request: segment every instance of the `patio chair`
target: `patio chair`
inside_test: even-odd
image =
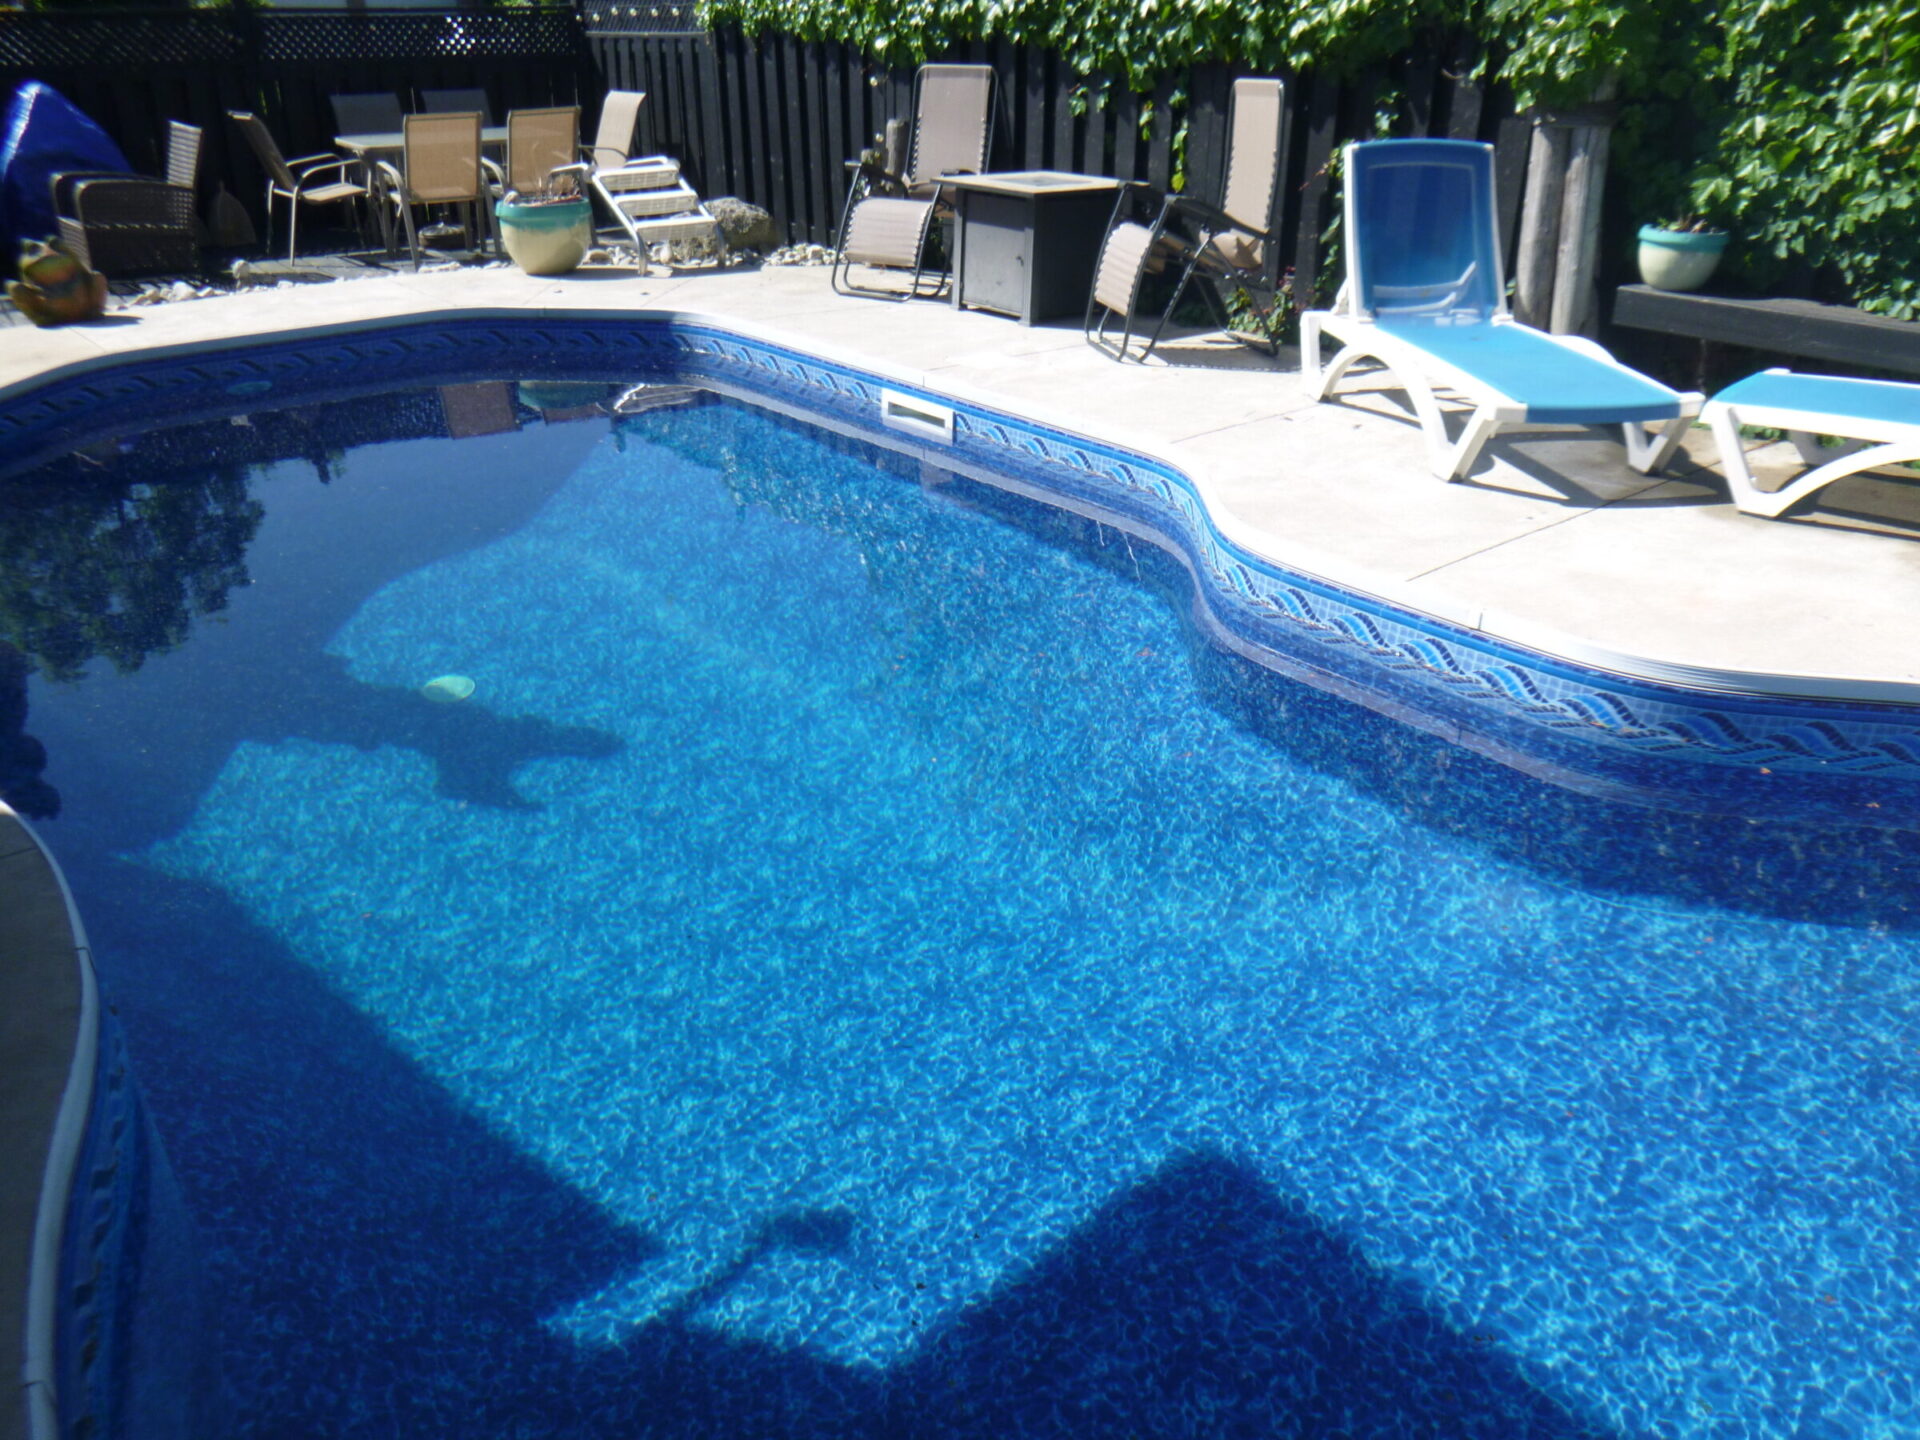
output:
[[[482,232],[491,233],[493,209],[481,159],[481,114],[473,112],[418,114],[405,116],[402,166],[397,169],[387,161],[376,162],[384,180],[383,189],[402,222],[415,270],[419,268],[421,257],[420,235],[413,213],[418,206],[450,205],[468,208],[466,227],[469,239],[479,239]]]
[[[582,152],[581,158],[597,169],[615,169],[628,164],[632,156],[632,146],[640,108],[646,97],[646,92],[609,90],[604,98],[593,146]]]
[[[1433,470],[1448,482],[1465,476],[1491,435],[1518,427],[1620,424],[1632,468],[1654,474],[1668,462],[1704,397],[1676,392],[1615,361],[1601,346],[1580,336],[1550,335],[1515,322],[1507,310],[1495,218],[1492,146],[1457,140],[1389,140],[1351,144],[1345,149],[1345,278],[1332,309],[1302,314],[1303,373],[1318,400],[1326,398],[1355,361],[1369,357],[1391,371],[1405,388],[1425,431]],[[1450,441],[1435,389],[1451,390],[1474,407],[1458,440]],[[1323,368],[1319,343],[1324,332],[1344,347]],[[1660,422],[1657,440],[1649,437],[1645,425]]]
[[[113,172],[78,171],[56,174],[51,181],[52,202],[62,246],[85,266],[109,276],[190,271],[196,266],[198,251],[195,186],[203,131],[183,122],[169,122],[165,180]]]
[[[1701,413],[1715,436],[1733,500],[1742,512],[1774,518],[1823,487],[1843,477],[1884,466],[1920,462],[1920,384],[1798,374],[1782,369],[1771,369],[1740,381],[1715,395]],[[1774,491],[1761,491],[1755,483],[1739,433],[1741,425],[1773,427],[1787,431],[1802,461],[1814,468]],[[1840,437],[1839,446],[1821,446],[1816,436]]]
[[[1221,285],[1231,284],[1248,291],[1269,289],[1265,272],[1268,245],[1272,242],[1273,211],[1286,151],[1287,114],[1284,81],[1243,77],[1233,83],[1229,103],[1228,144],[1222,200],[1218,207],[1179,192],[1165,196],[1149,224],[1130,217],[1152,188],[1131,181],[1118,197],[1101,250],[1084,326],[1088,341],[1120,361],[1127,358],[1148,278],[1178,265],[1180,274],[1139,359],[1151,356],[1183,294],[1196,275],[1206,282],[1201,289],[1221,330],[1230,327]],[[1110,317],[1122,318],[1122,333],[1117,345],[1106,338]]]
[[[504,170],[483,159],[483,164],[495,174],[499,190],[527,196],[548,192],[556,175],[569,173],[581,178],[590,168],[576,159],[579,152],[579,110],[577,106],[510,110],[507,120],[508,139]]]
[[[724,247],[719,225],[696,191],[684,179],[677,161],[665,155],[636,157],[631,154],[636,123],[645,92],[609,90],[606,94],[592,150],[583,153],[590,162],[588,185],[643,257],[652,243],[699,239]]]
[[[922,65],[915,82],[915,120],[910,161],[905,175],[892,175],[876,164],[862,162],[854,172],[843,211],[831,280],[835,292],[898,299],[940,294],[948,280],[944,270],[931,290],[923,290],[926,244],[935,214],[944,207],[941,175],[984,172],[990,152],[994,114],[994,71],[989,65]],[[912,271],[908,289],[854,284],[850,274],[853,264]]]
[[[253,113],[229,110],[228,118],[240,129],[266,174],[266,200],[267,232],[263,247],[271,250],[274,201],[285,199],[288,213],[288,263],[295,261],[299,214],[302,206],[348,203],[368,198],[369,186],[339,178],[327,183],[322,177],[331,174],[343,177],[347,170],[360,163],[326,152],[290,159],[284,158],[267,128]]]
[[[493,125],[492,112],[488,96],[484,88],[456,88],[452,89],[423,89],[419,91],[421,112],[432,114],[477,112],[482,118],[482,126]]]
[[[399,132],[403,127],[403,111],[398,97],[392,91],[332,95],[329,99],[338,135],[381,134]]]

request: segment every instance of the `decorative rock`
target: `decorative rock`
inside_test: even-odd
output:
[[[726,248],[735,251],[765,251],[773,249],[778,241],[772,217],[766,210],[734,197],[722,197],[708,202],[707,208],[717,222]]]
[[[97,319],[104,310],[108,291],[105,277],[87,268],[55,242],[44,242],[23,240],[18,265],[19,280],[7,285],[8,296],[19,310],[36,326],[59,325]]]
[[[764,256],[764,264],[780,266],[802,266],[831,265],[835,259],[835,252],[829,247],[815,244],[780,247]]]

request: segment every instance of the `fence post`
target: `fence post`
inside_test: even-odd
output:
[[[1514,311],[1520,321],[1559,333],[1590,331],[1597,319],[1594,286],[1606,165],[1613,114],[1614,81],[1607,80],[1596,89],[1592,103],[1575,111],[1536,112],[1516,268]]]
[[[1534,115],[1527,169],[1527,180],[1516,253],[1513,313],[1522,324],[1541,326],[1547,318],[1550,308],[1569,137],[1567,131],[1542,114]]]

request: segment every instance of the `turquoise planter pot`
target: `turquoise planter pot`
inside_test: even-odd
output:
[[[1672,231],[1648,224],[1639,231],[1638,262],[1642,280],[1655,289],[1684,292],[1697,289],[1712,276],[1730,239],[1725,231]]]
[[[560,203],[530,204],[497,203],[496,208],[500,236],[507,253],[526,274],[546,276],[569,273],[579,265],[593,241],[591,204],[585,197]]]

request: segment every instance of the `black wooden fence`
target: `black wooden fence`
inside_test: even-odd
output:
[[[229,108],[261,112],[289,155],[328,149],[332,132],[328,96],[343,92],[484,86],[498,114],[518,105],[582,103],[590,127],[606,88],[644,90],[638,148],[676,155],[702,195],[732,194],[767,208],[788,239],[831,243],[846,189],[845,161],[871,142],[889,118],[911,116],[912,70],[879,65],[846,46],[692,29],[689,8],[675,0],[640,3],[585,15],[567,7],[479,11],[105,11],[0,13],[0,82],[42,78],[100,121],[141,169],[160,169],[165,119],[183,119],[206,128],[205,191],[220,183],[257,205],[258,170],[223,118]],[[1100,76],[1077,76],[1057,55],[998,42],[968,45],[943,58],[993,64],[999,81],[994,166],[1107,173],[1166,187],[1178,171],[1195,194],[1218,199],[1232,66],[1204,65],[1141,96]],[[1292,121],[1277,263],[1295,270],[1296,295],[1313,293],[1334,200],[1329,164],[1342,141],[1371,134],[1384,107],[1396,133],[1480,138],[1497,143],[1506,236],[1512,237],[1524,175],[1527,128],[1499,93],[1469,83],[1470,55],[1462,43],[1437,40],[1393,66],[1355,77],[1288,76]]]
[[[912,70],[881,66],[848,47],[770,36],[639,31],[604,22],[588,26],[595,71],[610,86],[648,91],[641,122],[643,147],[677,155],[702,194],[734,194],[766,207],[788,238],[831,244],[845,195],[845,161],[871,142],[890,118],[911,116]],[[1165,189],[1179,168],[1188,190],[1215,201],[1222,181],[1229,87],[1240,70],[1216,64],[1163,80],[1151,95],[1139,95],[1103,76],[1077,76],[1054,54],[1002,42],[965,45],[940,58],[994,65],[999,94],[993,165],[1003,169],[1051,168],[1143,180]],[[1289,238],[1279,262],[1294,269],[1296,294],[1311,294],[1319,274],[1323,236],[1332,218],[1331,159],[1343,141],[1373,134],[1378,107],[1391,105],[1395,133],[1483,139],[1497,144],[1504,236],[1511,242],[1524,179],[1528,128],[1501,95],[1468,82],[1472,57],[1457,45],[1347,80],[1289,76],[1292,119],[1279,233]],[[1181,119],[1187,122],[1184,157],[1175,154]]]
[[[229,109],[261,113],[285,155],[300,156],[330,149],[335,131],[328,97],[338,93],[393,91],[409,106],[417,89],[483,87],[499,115],[516,106],[567,104],[600,94],[579,16],[568,5],[493,11],[295,11],[218,10],[0,12],[0,84],[9,95],[21,80],[38,79],[53,86],[106,129],[137,169],[161,172],[167,119],[183,120],[203,128],[202,199],[223,183],[257,212],[263,177],[244,141],[224,118]]]

